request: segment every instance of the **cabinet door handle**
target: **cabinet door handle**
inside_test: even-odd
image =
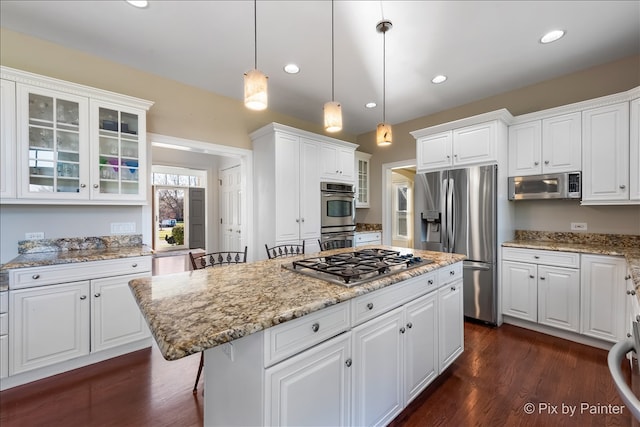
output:
[[[304,223],[305,221],[305,219],[303,218],[301,218],[301,222]]]
[[[528,276],[532,279],[533,279],[536,277],[533,275]]]
[[[406,330],[404,329],[406,328],[402,327],[400,329],[400,333],[404,334]]]
[[[534,166],[538,166],[539,164],[538,160],[537,162],[536,160],[534,163]]]
[[[94,189],[98,189],[99,187],[99,185],[98,184],[94,184],[93,187]]]
[[[296,223],[300,223],[300,219],[298,217],[296,220]]]
[[[96,293],[95,295],[94,293],[94,297],[98,298],[102,295],[100,293]]]
[[[80,184],[81,189],[82,188],[85,188],[86,186],[86,184]]]
[[[624,185],[620,185],[619,188],[623,190],[626,188],[626,185],[622,184]]]
[[[346,360],[345,363],[345,364],[347,367],[351,367],[352,365],[352,359],[350,358]]]
[[[546,159],[544,162],[545,165],[548,165],[549,163],[548,159],[547,161]]]
[[[540,280],[546,280],[545,277],[540,277]]]
[[[626,334],[627,338],[631,338],[633,336],[629,333]]]
[[[406,324],[407,328],[411,329],[413,327],[412,322],[410,322]]]
[[[373,308],[373,303],[369,302],[371,303],[369,303],[365,306],[370,310],[374,309]]]
[[[80,300],[85,300],[87,298],[86,295],[82,295],[81,297],[80,295]]]
[[[40,275],[38,274],[34,274],[32,277],[33,280],[36,280],[40,278]]]
[[[314,323],[312,326],[312,330],[314,333],[319,331],[320,326],[319,323]]]

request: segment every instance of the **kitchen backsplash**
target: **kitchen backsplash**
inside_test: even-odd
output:
[[[359,223],[356,223],[356,231],[360,232],[365,231],[381,231],[382,229],[382,224]]]
[[[640,236],[636,235],[616,234],[586,233],[560,232],[534,231],[526,230],[516,230],[515,235],[515,240],[530,240],[549,241],[580,244],[592,244],[621,247],[637,248],[640,247]]]
[[[132,235],[116,235],[96,237],[63,238],[53,239],[24,240],[18,242],[18,254],[24,254],[50,252],[60,252],[77,250],[108,249],[139,246],[142,245],[142,234],[134,234]]]

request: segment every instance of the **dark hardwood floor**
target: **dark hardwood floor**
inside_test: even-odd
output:
[[[623,405],[609,376],[606,362],[607,352],[508,325],[492,328],[472,323],[465,323],[465,352],[447,371],[392,422],[391,426],[629,426],[633,418],[625,407],[619,415],[604,415],[603,411]],[[165,361],[154,347],[23,386],[0,392],[0,426],[201,426],[203,421],[202,394],[193,395],[191,391],[199,360],[198,355],[171,362]],[[525,414],[526,403],[532,404],[533,414]],[[561,413],[566,411],[576,408],[573,416]]]

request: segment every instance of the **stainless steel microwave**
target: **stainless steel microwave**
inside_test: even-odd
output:
[[[581,172],[568,172],[566,173],[560,173],[537,175],[513,177],[508,177],[508,182],[509,200],[546,199],[581,199]]]

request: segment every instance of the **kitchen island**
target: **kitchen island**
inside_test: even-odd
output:
[[[296,258],[280,259],[132,280],[130,287],[164,357],[170,361],[205,350],[205,425],[258,425],[316,423],[338,425],[388,423],[462,352],[462,255],[412,250],[413,254],[434,262],[349,287],[294,272],[281,267]],[[339,249],[325,253],[343,253],[353,249]],[[406,252],[403,248],[383,247]]]

